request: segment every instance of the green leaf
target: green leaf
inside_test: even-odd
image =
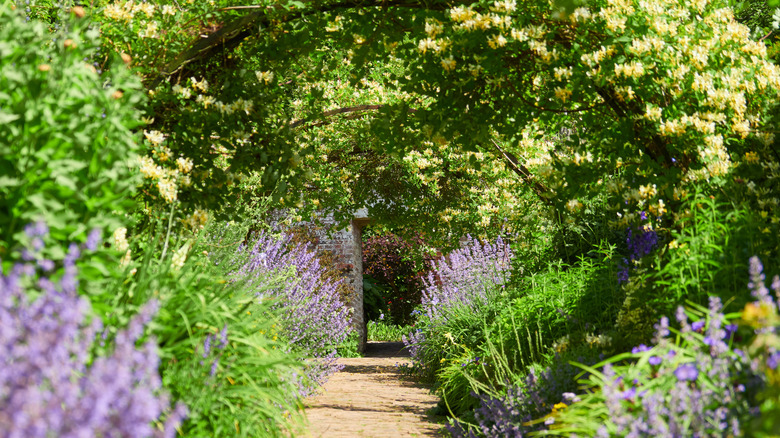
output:
[[[0,112],[0,124],[6,124],[14,121],[20,118],[21,117],[17,114],[12,114],[1,111]]]
[[[21,180],[17,178],[13,178],[9,176],[0,176],[0,188],[17,186],[21,184]]]

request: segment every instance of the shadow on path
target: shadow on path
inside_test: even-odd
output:
[[[379,342],[371,341],[366,344],[366,349],[364,353],[364,357],[369,358],[389,358],[393,357],[404,358],[409,358],[410,354],[402,342]]]

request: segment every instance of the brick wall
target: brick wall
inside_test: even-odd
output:
[[[356,213],[354,218],[347,228],[329,233],[328,230],[333,221],[323,220],[325,226],[317,228],[314,233],[317,237],[317,249],[331,252],[335,259],[339,270],[343,272],[353,292],[347,304],[352,310],[352,326],[359,335],[359,341],[358,348],[360,352],[364,351],[367,338],[366,324],[363,304],[362,261],[362,230],[370,221],[365,210],[361,210]]]

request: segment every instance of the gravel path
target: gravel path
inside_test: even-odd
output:
[[[437,437],[442,426],[426,412],[437,404],[438,398],[430,393],[428,389],[403,376],[396,365],[410,362],[401,342],[369,342],[364,357],[339,359],[345,366],[342,371],[332,376],[324,386],[321,394],[307,401],[307,414],[310,426],[309,438],[396,437]]]

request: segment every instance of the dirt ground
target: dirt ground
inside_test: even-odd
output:
[[[398,365],[410,362],[401,342],[369,342],[364,357],[339,359],[345,366],[342,371],[332,376],[324,386],[321,394],[308,400],[306,410],[310,426],[308,438],[375,437],[439,437],[443,425],[435,423],[438,419],[428,414],[428,410],[435,406],[438,400],[428,389],[401,374]]]

